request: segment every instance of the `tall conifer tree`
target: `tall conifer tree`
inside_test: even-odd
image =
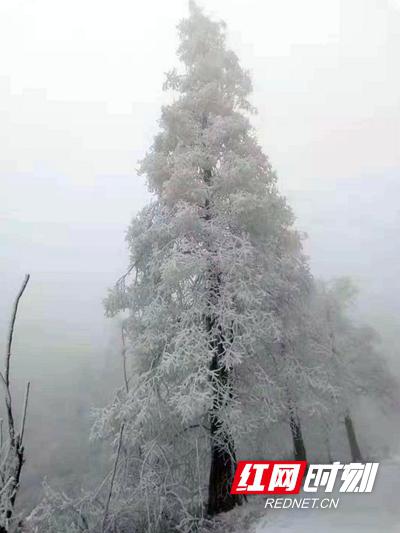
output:
[[[162,108],[160,131],[140,167],[156,199],[135,218],[128,233],[131,261],[128,275],[122,279],[107,301],[108,312],[112,315],[122,310],[129,310],[126,328],[130,342],[130,351],[138,383],[128,399],[131,418],[126,422],[138,443],[169,438],[177,448],[178,436],[192,434],[189,449],[202,432],[206,432],[210,448],[207,509],[209,515],[229,510],[240,501],[229,493],[241,435],[258,424],[268,424],[284,406],[279,385],[274,383],[268,347],[279,342],[283,318],[278,308],[281,295],[290,293],[290,276],[282,275],[289,270],[305,271],[298,234],[292,228],[292,213],[276,189],[276,177],[257,140],[249,121],[253,109],[248,100],[251,84],[248,73],[240,67],[237,56],[226,47],[224,24],[209,20],[194,3],[190,1],[190,17],[179,24],[181,71],[173,70],[167,76],[165,87],[175,93],[174,102]],[[163,427],[162,438],[156,432]]]

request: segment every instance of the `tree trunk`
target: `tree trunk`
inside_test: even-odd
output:
[[[226,434],[222,437],[225,439],[225,445],[219,445],[216,441],[215,436],[215,432],[217,428],[217,420],[214,427],[211,432],[211,458],[208,499],[207,512],[211,517],[221,512],[225,512],[230,510],[241,503],[241,497],[238,495],[231,495],[230,491],[236,466],[236,460],[232,438]]]
[[[240,495],[231,495],[230,490],[233,478],[236,462],[235,458],[224,448],[219,448],[212,439],[211,450],[211,463],[209,483],[209,488],[207,512],[210,516],[233,509],[237,505],[241,505],[241,499]]]
[[[229,372],[223,361],[225,350],[225,340],[224,333],[215,314],[211,311],[205,318],[206,329],[209,335],[209,347],[213,354],[209,370],[213,372],[212,376],[214,395],[212,409],[210,413],[210,435],[211,457],[208,493],[207,513],[211,516],[228,511],[241,504],[242,500],[241,495],[231,495],[230,491],[236,467],[236,456],[233,438],[229,431],[223,427],[223,422],[220,416],[220,411],[227,403],[232,396]],[[210,307],[216,304],[220,296],[221,274],[211,258],[209,272],[209,301]],[[207,197],[204,206],[204,220],[208,222],[211,220],[210,201]],[[203,172],[203,179],[208,187],[211,183],[213,170],[205,168]],[[204,112],[202,122],[202,130],[207,127],[208,117]],[[213,254],[214,244],[210,242],[207,246],[208,251]]]
[[[299,460],[306,461],[306,451],[302,434],[300,420],[296,414],[292,413],[290,416],[290,428],[293,441],[294,451],[294,460],[299,461]]]
[[[330,435],[329,426],[327,422],[323,421],[323,431],[326,448],[327,453],[328,457],[328,461],[329,463],[333,463],[333,459],[331,451],[330,440]]]
[[[357,439],[352,419],[349,412],[347,412],[344,420],[351,453],[352,461],[355,462],[362,462],[363,460],[360,449]]]
[[[297,409],[296,404],[290,392],[289,386],[287,383],[286,390],[287,400],[288,404],[289,418],[289,424],[293,442],[294,454],[294,460],[298,461],[299,460],[306,461],[306,451],[302,433],[300,420]],[[284,354],[285,352],[285,347],[284,343],[281,343],[281,353]]]
[[[220,365],[220,357],[223,344],[219,343],[218,355],[214,355],[211,365],[210,370],[215,371],[216,381],[216,389],[215,393],[213,411],[210,417],[211,458],[207,513],[211,516],[223,512],[229,511],[234,507],[241,504],[241,499],[240,495],[231,495],[230,491],[236,466],[236,457],[234,443],[232,436],[227,431],[222,428],[223,424],[217,412],[223,405],[222,389],[229,386],[228,380],[229,376],[226,367]]]

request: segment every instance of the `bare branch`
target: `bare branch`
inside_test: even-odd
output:
[[[10,525],[20,481],[21,472],[24,461],[24,449],[22,443],[26,419],[30,385],[28,382],[26,389],[20,434],[15,434],[15,423],[12,408],[12,398],[10,388],[10,366],[12,350],[12,345],[15,325],[19,303],[29,281],[31,275],[27,274],[17,295],[12,312],[8,335],[7,346],[5,357],[5,373],[0,372],[0,380],[4,386],[5,392],[5,400],[8,424],[8,432],[9,442],[6,454],[0,466],[0,476],[3,486],[1,489],[1,496],[7,505],[2,505],[2,509],[0,515],[0,531],[8,531]],[[3,443],[3,425],[1,420],[1,449],[2,451]]]
[[[27,274],[24,280],[20,290],[16,298],[11,319],[8,338],[6,357],[5,364],[5,382],[9,388],[9,380],[10,366],[11,352],[14,330],[15,323],[18,309],[19,302],[25,290],[30,278],[30,274]]]
[[[127,375],[127,371],[126,350],[126,337],[124,325],[122,323],[121,330],[121,337],[122,347],[121,351],[123,363],[123,373],[124,381],[126,392],[127,394],[129,391],[129,381]]]
[[[10,392],[9,387],[8,387],[5,379],[1,371],[0,374],[0,379],[4,387],[4,388],[6,395],[10,402],[11,402]]]
[[[27,382],[24,400],[23,416],[22,417],[20,433],[20,446],[22,446],[25,427],[26,421],[27,408],[28,404],[30,388],[30,382]]]
[[[136,264],[134,262],[125,273],[115,282],[115,286],[118,287],[124,286],[125,285],[125,281],[126,279],[133,270],[135,268]]]
[[[109,509],[109,505],[111,500],[114,483],[118,464],[121,449],[122,445],[122,441],[124,428],[124,424],[122,424],[120,430],[118,445],[117,454],[115,459],[113,471],[108,495],[105,508],[103,521],[102,528],[102,532],[104,533],[108,516]]]

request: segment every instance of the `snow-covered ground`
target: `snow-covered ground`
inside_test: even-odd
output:
[[[354,533],[360,532],[375,533],[400,533],[400,461],[381,463],[375,482],[373,492],[368,494],[332,494],[333,498],[340,497],[339,509],[289,509],[285,510],[271,509],[265,509],[265,514],[248,532],[255,533]],[[322,493],[313,496],[329,496],[328,494]]]

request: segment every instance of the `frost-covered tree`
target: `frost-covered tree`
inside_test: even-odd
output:
[[[357,293],[357,289],[349,278],[339,278],[327,284],[319,284],[316,311],[319,317],[320,329],[323,333],[321,343],[325,343],[330,356],[327,360],[332,384],[339,393],[337,397],[338,401],[332,404],[331,415],[338,416],[343,419],[350,450],[353,461],[361,461],[363,457],[355,428],[352,412],[361,396],[369,397],[372,401],[382,408],[386,405],[392,405],[397,402],[397,388],[383,357],[379,352],[378,337],[373,328],[359,323],[351,316],[350,309]]]
[[[301,252],[300,241],[296,238],[291,243],[290,248],[287,242],[285,247],[279,255],[280,273],[281,282],[277,291],[276,304],[276,312],[280,320],[279,336],[270,350],[273,355],[273,365],[276,371],[275,380],[281,384],[282,395],[282,403],[286,408],[283,415],[288,423],[293,442],[294,460],[306,460],[306,451],[300,423],[300,403],[304,396],[304,390],[309,391],[309,384],[310,370],[307,366],[307,314],[307,304],[311,281],[306,264]],[[294,245],[295,249],[291,249]]]
[[[310,418],[317,419],[326,413],[328,406],[337,395],[337,389],[332,379],[330,364],[330,351],[327,346],[325,335],[326,323],[321,324],[316,307],[319,297],[313,278],[310,274],[306,260],[302,253],[300,242],[297,238],[286,244],[279,261],[280,281],[276,301],[276,311],[280,321],[278,338],[269,349],[275,371],[274,380],[281,385],[282,403],[285,407],[280,422],[285,421],[289,426],[293,444],[294,459],[299,460],[306,460],[306,450],[301,423],[301,418]]]
[[[113,478],[113,494],[107,499],[103,519],[95,509],[98,498],[85,498],[74,504],[49,491],[48,500],[32,518],[55,528],[56,511],[65,504],[73,510],[72,516],[57,522],[57,527],[81,528],[83,515],[88,530],[127,531],[129,522],[142,531],[193,531],[210,516],[232,509],[241,499],[229,493],[238,455],[256,430],[267,429],[285,413],[300,427],[296,408],[301,399],[292,380],[299,381],[295,371],[304,364],[302,355],[289,344],[302,335],[294,315],[302,306],[291,309],[294,302],[300,301],[310,279],[291,211],[276,189],[276,177],[257,140],[248,117],[254,111],[248,100],[251,84],[248,73],[241,69],[236,55],[226,47],[224,24],[212,21],[191,1],[190,16],[179,25],[181,69],[168,73],[165,88],[173,91],[173,101],[162,109],[159,132],[140,166],[155,199],[134,218],[127,235],[130,257],[130,267],[107,297],[106,307],[109,317],[124,312],[124,384],[111,406],[99,411],[92,435],[112,438],[118,451]]]
[[[140,448],[151,442],[170,456],[165,447],[174,446],[183,438],[190,441],[186,446],[194,454],[193,443],[208,439],[210,450],[207,511],[210,515],[231,509],[239,500],[229,492],[241,435],[256,425],[267,424],[282,407],[279,385],[272,381],[271,355],[266,348],[279,339],[282,322],[277,306],[282,292],[281,285],[291,281],[282,278],[282,263],[296,254],[298,236],[291,228],[293,220],[291,212],[276,189],[276,177],[267,158],[261,150],[249,121],[252,108],[247,98],[251,89],[250,77],[240,66],[236,55],[225,47],[224,24],[210,21],[194,3],[190,3],[190,16],[179,25],[180,45],[178,54],[184,68],[168,73],[165,87],[175,92],[174,102],[162,108],[161,130],[140,166],[156,199],[133,220],[127,236],[131,257],[129,272],[109,295],[107,309],[110,316],[128,309],[126,324],[133,377],[129,394],[119,400],[118,408],[103,414],[105,423],[116,418],[125,421],[131,447],[135,444]],[[207,463],[201,462],[202,472]]]
[[[338,392],[338,402],[332,402],[331,408],[327,418],[333,420],[340,418],[344,421],[352,457],[354,461],[360,461],[362,458],[351,415],[351,407],[350,394],[353,384],[353,379],[347,363],[352,349],[350,341],[353,325],[346,312],[356,293],[356,289],[349,278],[341,278],[328,283],[319,282],[316,288],[314,304],[314,314],[319,336],[319,341],[328,354],[327,365],[333,385]]]

